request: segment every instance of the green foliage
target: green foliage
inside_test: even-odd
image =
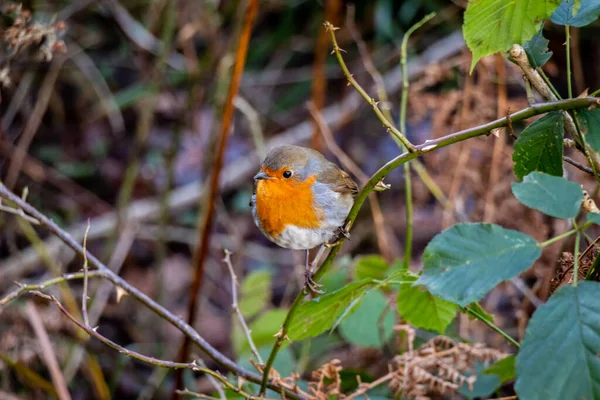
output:
[[[366,293],[377,285],[371,280],[364,280],[358,282],[350,283],[341,289],[304,302],[299,306],[289,326],[288,336],[294,341],[316,336],[330,329],[335,325],[341,322],[356,309],[358,305]]]
[[[239,308],[245,318],[250,318],[266,307],[270,299],[272,275],[270,271],[263,269],[254,271],[247,275],[242,284],[239,296]]]
[[[515,363],[516,355],[511,355],[507,357],[498,361],[482,372],[482,374],[491,374],[499,376],[501,384],[502,383],[515,379],[516,375],[515,367]]]
[[[539,119],[527,127],[520,135],[514,146],[514,152],[512,158],[514,162],[514,173],[520,179],[531,172],[535,171],[539,171],[547,173],[551,175],[562,176],[563,172],[563,117],[561,113],[557,112],[552,112]]]
[[[554,217],[566,219],[575,217],[579,212],[583,198],[582,187],[578,184],[559,177],[537,172],[533,172],[525,176],[522,183],[517,182],[512,184],[512,192],[519,201],[525,205],[532,208]]]
[[[424,285],[434,294],[444,299],[464,306],[480,299],[490,290],[502,281],[512,278],[531,266],[541,254],[541,250],[534,239],[523,233],[506,229],[496,225],[479,223],[465,223],[455,225],[439,234],[426,247],[423,257],[424,268],[423,273],[416,283]]]
[[[600,109],[586,110],[585,109],[578,112],[579,120],[582,124],[582,128],[585,134],[585,140],[596,152],[600,153]]]
[[[529,40],[539,31],[543,20],[549,18],[560,3],[560,0],[472,0],[468,5],[464,16],[463,33],[468,46],[473,54],[471,66],[471,72],[479,59],[487,55],[507,51],[514,44],[523,44]]]
[[[517,378],[515,388],[520,398],[533,400],[592,399],[600,398],[600,320],[600,283],[585,281],[576,286],[563,286],[543,305],[537,309],[529,323],[520,351],[516,358]]]
[[[538,33],[533,36],[531,40],[524,44],[524,48],[527,54],[530,63],[533,68],[538,68],[544,65],[551,57],[553,53],[548,50],[548,45],[549,41],[543,37],[542,29]]]
[[[388,264],[382,256],[378,255],[368,255],[356,257],[354,272],[354,279],[359,280],[369,278],[381,280],[385,278],[389,268]]]
[[[442,299],[432,294],[423,287],[414,285],[410,283],[401,284],[397,297],[397,306],[400,316],[406,321],[415,327],[429,330],[433,330],[443,334],[456,315],[457,307],[455,304]],[[404,280],[410,282],[415,282],[418,278],[413,275],[407,275]]]
[[[600,14],[600,0],[563,0],[559,7],[552,13],[551,21],[557,24],[564,25],[570,25],[576,27],[582,27],[595,21]]]
[[[395,314],[393,308],[389,307],[388,302],[383,293],[379,290],[372,290],[363,296],[364,297],[354,312],[345,318],[339,325],[339,331],[342,336],[351,343],[359,346],[370,347],[382,347],[389,340],[393,333],[393,327],[395,323]]]

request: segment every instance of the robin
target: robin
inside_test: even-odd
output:
[[[348,174],[315,150],[291,145],[284,145],[272,148],[262,162],[261,169],[254,177],[254,191],[250,204],[255,223],[264,235],[270,240],[281,247],[299,250],[306,250],[305,285],[311,292],[322,293],[318,288],[323,286],[313,281],[314,267],[320,255],[309,266],[309,250],[320,245],[333,245],[340,235],[348,236],[344,224],[358,192],[358,187]]]

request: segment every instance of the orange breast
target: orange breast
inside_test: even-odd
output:
[[[294,180],[278,179],[262,180],[258,181],[256,192],[256,207],[257,215],[260,220],[263,229],[270,235],[274,237],[279,236],[288,225],[292,225],[303,228],[319,228],[323,217],[323,210],[314,207],[312,192],[310,188],[316,179],[316,175],[312,175],[303,182],[298,182]]]

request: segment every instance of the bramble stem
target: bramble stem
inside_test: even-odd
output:
[[[435,12],[427,15],[418,22],[409,28],[403,38],[401,48],[401,57],[400,62],[401,66],[403,83],[400,111],[400,130],[407,133],[406,126],[406,118],[409,84],[407,66],[407,46],[410,35],[431,19],[436,16]],[[404,268],[409,269],[412,254],[413,220],[412,182],[410,171],[410,162],[404,164],[405,191],[406,207],[405,213],[406,217],[405,245],[404,258]]]
[[[571,98],[573,97],[572,93],[571,70],[570,44],[570,27],[569,25],[565,25],[566,43],[566,52],[567,74],[568,97]]]
[[[350,85],[352,85],[373,109],[375,113],[385,128],[400,140],[408,150],[410,152],[416,151],[414,145],[410,143],[403,133],[402,133],[387,119],[379,108],[378,102],[367,94],[367,93],[353,77],[346,65],[341,54],[343,50],[339,47],[335,36],[335,32],[338,28],[334,27],[331,23],[325,21],[325,27],[328,32],[330,32],[331,38],[333,45],[333,50],[344,73],[347,78]]]

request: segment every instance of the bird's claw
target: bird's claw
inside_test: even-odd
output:
[[[325,292],[324,291],[320,289],[323,285],[318,283],[313,280],[313,275],[315,274],[307,270],[306,272],[305,270],[305,283],[304,292],[307,293],[322,294]]]
[[[350,234],[347,229],[347,228],[342,226],[338,228],[338,238],[339,236],[343,236],[347,239],[350,240]]]

